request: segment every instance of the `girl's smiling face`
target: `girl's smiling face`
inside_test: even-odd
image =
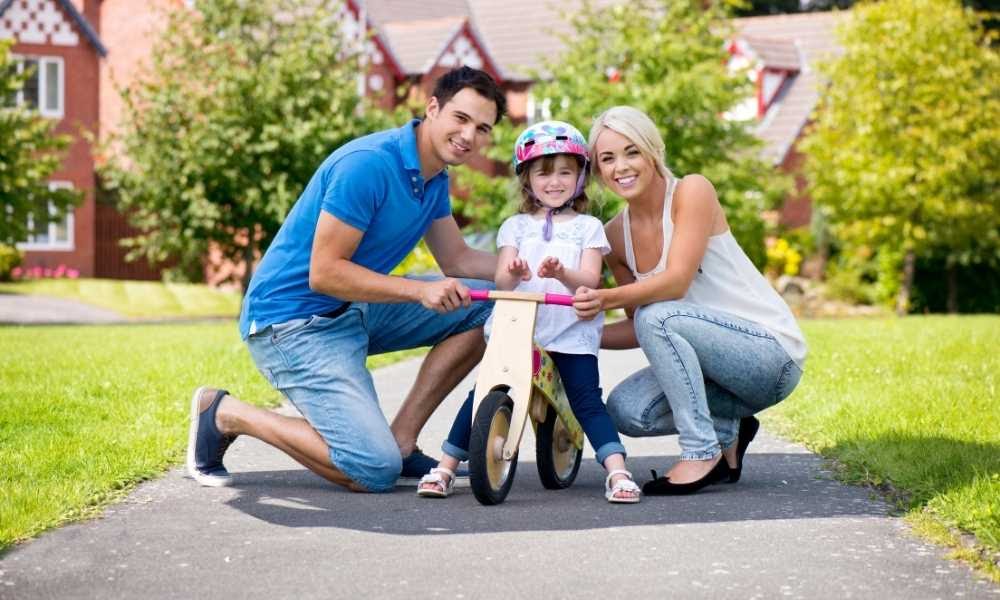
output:
[[[533,194],[546,208],[559,208],[572,198],[575,192],[580,172],[580,167],[574,157],[563,154],[553,156],[549,161],[546,156],[535,160],[528,166],[528,172],[530,187]]]
[[[618,195],[629,201],[642,196],[657,175],[656,167],[638,148],[629,138],[613,130],[605,128],[599,135],[594,145],[593,151],[600,176],[605,185]]]

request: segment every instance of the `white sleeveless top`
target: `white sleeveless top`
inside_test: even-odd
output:
[[[807,351],[804,337],[789,307],[748,258],[733,236],[729,229],[723,233],[709,237],[705,254],[686,294],[681,300],[724,312],[758,324],[770,332],[799,367],[803,367]],[[664,241],[662,253],[656,266],[650,272],[640,273],[637,268],[632,242],[628,206],[622,213],[624,240],[627,264],[637,280],[643,280],[665,270],[673,229],[671,214],[672,199],[678,180],[673,177],[668,186],[664,204],[662,222]]]

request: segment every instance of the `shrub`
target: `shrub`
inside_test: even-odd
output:
[[[794,276],[798,274],[800,265],[802,260],[802,255],[784,238],[768,238],[766,245],[766,254],[767,260],[765,272],[774,279],[783,275]]]
[[[8,245],[0,244],[0,281],[10,281],[12,277],[12,272],[22,264],[24,256],[22,252],[16,248]]]

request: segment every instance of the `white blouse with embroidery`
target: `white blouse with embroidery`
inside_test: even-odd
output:
[[[497,248],[512,247],[518,249],[518,256],[526,260],[532,273],[532,279],[518,283],[516,291],[567,294],[571,295],[575,292],[553,278],[540,278],[537,274],[539,266],[546,257],[557,257],[565,268],[579,269],[583,250],[591,248],[597,249],[605,256],[611,250],[601,222],[593,216],[579,214],[565,221],[553,221],[552,240],[546,242],[543,237],[544,219],[539,219],[527,214],[518,214],[509,218],[502,224],[497,237]],[[536,321],[535,341],[546,350],[570,354],[598,354],[603,323],[603,313],[591,321],[580,321],[571,307],[552,305],[539,305]],[[488,340],[493,320],[492,314],[485,325],[485,333]]]

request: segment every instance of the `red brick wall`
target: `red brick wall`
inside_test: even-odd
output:
[[[783,227],[794,228],[809,225],[811,221],[812,207],[812,201],[807,189],[807,182],[803,172],[803,166],[805,159],[805,155],[799,152],[796,143],[790,150],[779,167],[782,172],[792,175],[794,179],[794,187],[786,199],[780,212],[779,222]]]
[[[90,146],[84,136],[84,132],[96,133],[98,129],[99,97],[99,80],[98,53],[81,32],[79,32],[79,43],[74,47],[17,43],[12,49],[15,54],[30,56],[61,57],[64,63],[64,115],[56,128],[57,133],[74,137],[61,167],[50,179],[71,182],[74,188],[85,193],[84,203],[76,209],[74,215],[74,249],[69,251],[26,251],[26,267],[54,267],[60,264],[79,270],[81,276],[93,276],[95,271],[94,258],[95,212],[94,191],[95,185],[93,157]]]

